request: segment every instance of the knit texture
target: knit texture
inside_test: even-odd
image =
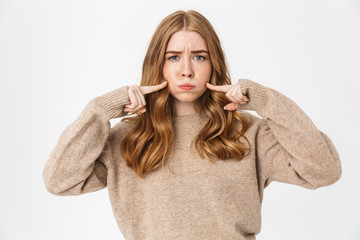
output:
[[[240,79],[241,91],[251,99],[247,104],[239,106],[239,111],[245,114],[246,110],[256,111],[262,118],[249,114],[252,119],[252,123],[245,133],[251,145],[251,153],[246,157],[239,161],[233,159],[219,160],[213,163],[205,159],[201,159],[191,143],[197,134],[206,124],[208,120],[207,116],[197,114],[174,117],[175,150],[168,162],[174,174],[169,171],[167,167],[161,168],[146,175],[144,179],[139,178],[125,163],[120,152],[120,143],[123,137],[132,127],[130,123],[120,122],[111,128],[109,120],[127,115],[123,110],[125,104],[129,104],[127,87],[120,88],[91,100],[76,120],[63,131],[43,170],[43,177],[48,192],[58,195],[78,195],[102,189],[107,187],[115,218],[124,238],[128,240],[220,239],[253,240],[261,228],[261,207],[264,188],[274,181],[284,182],[311,189],[329,185],[337,181],[341,175],[341,164],[337,151],[328,136],[318,130],[306,114],[289,98],[274,90],[247,79]]]

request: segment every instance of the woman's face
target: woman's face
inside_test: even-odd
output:
[[[209,55],[208,49],[205,41],[201,35],[194,31],[178,31],[172,35],[167,45],[163,70],[163,76],[168,83],[169,90],[175,101],[181,102],[194,103],[199,97],[203,95],[207,88],[205,84],[209,82],[212,70],[212,66]]]

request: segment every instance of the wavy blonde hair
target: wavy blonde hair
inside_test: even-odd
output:
[[[133,123],[134,127],[125,135],[121,143],[121,152],[128,166],[133,169],[138,176],[143,178],[145,174],[162,166],[170,157],[173,151],[175,138],[172,120],[173,113],[172,100],[168,86],[166,88],[145,96],[147,112],[142,115],[123,119],[122,121]],[[166,17],[158,26],[149,45],[143,64],[141,86],[157,85],[164,81],[162,73],[167,45],[170,38],[174,33],[182,30],[198,32],[205,40],[208,47],[212,68],[210,83],[214,85],[232,84],[218,36],[208,20],[199,13],[193,10],[175,12]],[[241,114],[237,112],[224,111],[223,107],[230,102],[223,93],[218,92],[207,89],[203,95],[198,100],[199,112],[204,112],[210,119],[194,140],[195,147],[200,156],[211,161],[218,159],[223,160],[233,158],[240,160],[250,153],[250,144],[247,138],[243,136],[249,124],[248,120]],[[240,140],[241,136],[245,139],[248,146],[244,146]]]

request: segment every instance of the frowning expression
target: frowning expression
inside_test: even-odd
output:
[[[179,31],[173,34],[170,39],[166,48],[165,59],[162,73],[165,79],[168,83],[170,94],[174,97],[175,101],[184,102],[195,102],[199,97],[203,95],[207,88],[205,84],[210,81],[212,66],[206,42],[200,34],[194,31],[186,31]]]

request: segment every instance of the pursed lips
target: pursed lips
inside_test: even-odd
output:
[[[195,86],[191,84],[187,83],[179,85],[179,89],[180,88],[184,90],[190,90],[194,88],[195,88]]]

